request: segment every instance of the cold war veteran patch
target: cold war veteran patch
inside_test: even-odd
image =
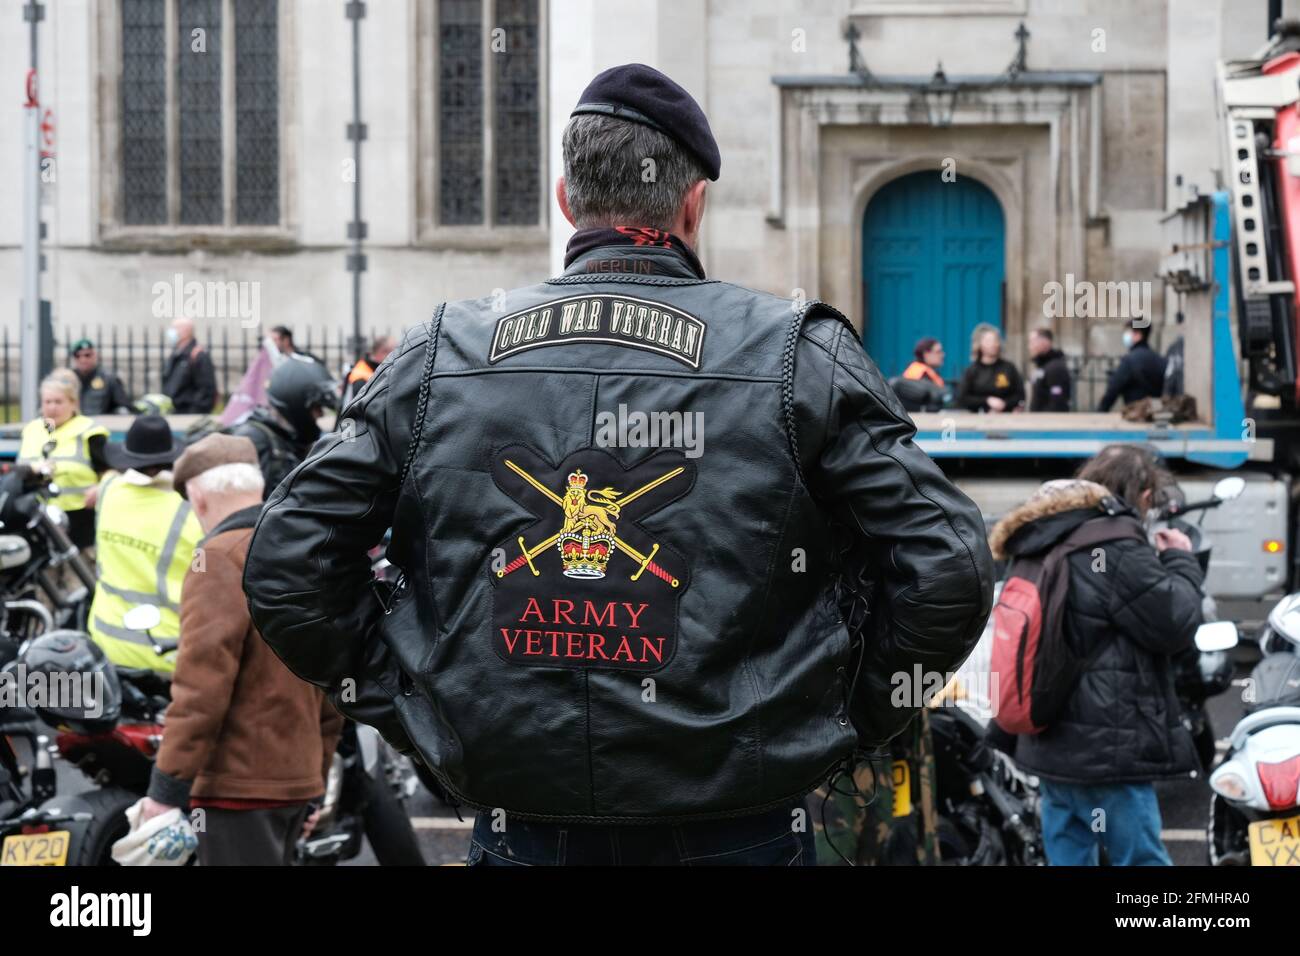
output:
[[[699,318],[661,303],[612,294],[596,294],[561,299],[503,317],[496,326],[488,359],[489,365],[529,349],[583,342],[596,342],[636,348],[668,356],[692,368],[699,369],[706,326]]]
[[[687,562],[641,527],[637,521],[689,492],[695,481],[694,464],[679,451],[661,451],[627,470],[609,452],[593,448],[577,451],[555,467],[527,447],[513,445],[494,456],[491,474],[500,489],[540,518],[521,535],[501,545],[507,558],[488,570],[494,586],[491,642],[504,661],[524,665],[640,671],[656,671],[670,662],[676,650],[678,601],[690,582]]]

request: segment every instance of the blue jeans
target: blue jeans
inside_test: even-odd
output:
[[[1110,866],[1170,866],[1171,860],[1161,841],[1161,816],[1154,787],[1150,784],[1078,785],[1042,780],[1040,784],[1040,813],[1046,854],[1050,865],[1097,866],[1099,858],[1099,848],[1104,845]]]
[[[576,865],[653,865],[816,866],[816,853],[810,818],[801,799],[785,807],[752,816],[677,824],[633,825],[599,825],[525,821],[500,815],[499,832],[494,831],[492,814],[480,811],[475,820],[467,865],[517,866]]]

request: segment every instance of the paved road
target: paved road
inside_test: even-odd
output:
[[[431,865],[463,864],[467,855],[473,816],[473,811],[462,811],[463,822],[449,809],[421,787],[407,804],[425,860]],[[375,865],[375,859],[367,843],[360,854],[347,865]]]

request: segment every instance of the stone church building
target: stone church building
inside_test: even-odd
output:
[[[1214,81],[1216,59],[1249,55],[1266,41],[1266,0],[428,0],[367,0],[359,31],[361,147],[362,310],[366,327],[402,327],[424,320],[442,299],[491,295],[557,271],[570,230],[553,205],[561,131],[580,91],[596,71],[629,60],[653,64],[683,83],[704,104],[722,151],[722,177],[711,189],[700,257],[712,275],[785,295],[823,298],[850,315],[885,374],[901,371],[922,334],[944,339],[953,378],[967,361],[970,331],[980,321],[1003,328],[1010,357],[1023,363],[1025,331],[1046,323],[1075,355],[1116,355],[1123,321],[1142,309],[1131,301],[1118,316],[1043,315],[1051,283],[1146,283],[1152,320],[1160,327],[1172,310],[1155,275],[1164,242],[1160,220],[1167,211],[1219,185],[1220,152]],[[160,328],[156,287],[176,280],[256,284],[263,326],[351,328],[353,275],[347,269],[354,209],[352,27],[345,0],[49,0],[41,30],[41,108],[49,110],[44,290],[57,322]],[[9,184],[0,219],[0,286],[15,330],[21,285],[21,125],[15,103],[27,69],[27,29],[16,3],[0,21],[0,89],[10,90],[9,121],[0,124],[0,180]],[[228,312],[201,316],[200,331],[244,320]]]

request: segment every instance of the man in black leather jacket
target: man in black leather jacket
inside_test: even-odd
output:
[[[428,765],[451,799],[478,808],[470,863],[813,863],[812,834],[801,799],[863,747],[878,746],[904,728],[916,711],[890,705],[900,675],[953,671],[976,643],[990,608],[993,571],[979,511],[913,443],[914,427],[842,314],[820,303],[799,303],[706,278],[695,253],[706,187],[721,165],[704,113],[680,86],[646,66],[607,70],[587,88],[564,135],[565,176],[556,186],[560,209],[576,227],[563,275],[506,296],[442,304],[428,323],[411,330],[342,415],[339,433],[322,440],[268,501],[252,544],[243,582],[258,629],[294,672],[329,691],[343,713],[368,723]],[[857,650],[842,615],[839,583],[864,581],[873,596],[870,623]],[[392,527],[391,559],[407,582],[392,595],[372,590],[366,552]]]

